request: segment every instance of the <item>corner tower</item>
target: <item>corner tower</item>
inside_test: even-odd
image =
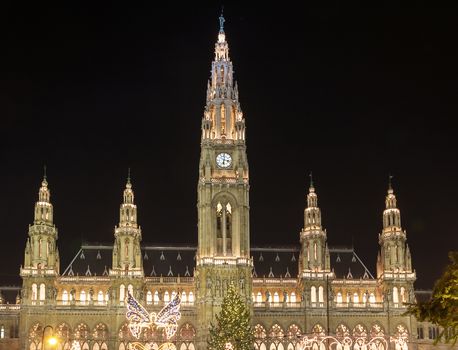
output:
[[[406,231],[401,228],[401,216],[400,211],[397,207],[396,197],[393,190],[390,175],[388,189],[385,201],[386,208],[383,213],[383,227],[382,232],[379,236],[380,251],[377,260],[377,276],[384,285],[385,291],[394,305],[394,307],[403,307],[403,303],[413,302],[413,284],[416,278],[416,273],[412,270],[411,255],[407,242]]]
[[[58,232],[53,222],[53,206],[50,200],[50,189],[49,189],[45,170],[44,176],[39,190],[38,199],[35,205],[34,218],[33,224],[29,227],[28,238],[26,244],[24,259],[24,265],[21,269],[20,273],[23,280],[23,284],[22,297],[25,303],[38,304],[51,303],[54,299],[54,282],[59,273],[59,252],[56,243],[58,236]]]
[[[127,277],[143,277],[143,268],[141,256],[140,244],[142,237],[141,229],[137,222],[137,207],[134,203],[134,193],[132,187],[129,170],[126,186],[123,195],[123,202],[120,207],[120,218],[119,225],[115,229],[115,241],[113,249],[113,255],[111,275],[115,275]]]
[[[199,348],[206,348],[206,339],[208,335],[208,325],[214,321],[214,316],[219,311],[222,300],[230,284],[234,284],[247,303],[251,303],[251,280],[252,262],[250,258],[249,221],[249,176],[245,137],[245,121],[239,103],[238,89],[233,77],[233,66],[229,56],[229,49],[224,30],[224,17],[220,15],[220,28],[215,46],[215,56],[211,69],[211,77],[208,83],[206,104],[202,121],[201,153],[199,166],[198,195],[198,247],[196,263],[196,301],[198,310]]]

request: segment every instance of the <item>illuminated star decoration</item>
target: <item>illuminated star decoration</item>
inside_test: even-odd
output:
[[[164,328],[166,339],[170,339],[176,333],[178,326],[177,321],[182,317],[179,310],[181,300],[178,294],[174,297],[174,299],[161,309],[157,314],[153,312],[151,314],[128,292],[126,300],[127,310],[126,317],[129,322],[128,326],[131,333],[135,338],[139,339],[143,328],[150,328],[154,326],[158,328]]]

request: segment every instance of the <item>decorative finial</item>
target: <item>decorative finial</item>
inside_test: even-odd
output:
[[[310,179],[310,187],[313,188],[314,187],[313,182],[313,175],[311,170],[309,175]]]
[[[43,168],[44,172],[43,179],[45,182],[47,179],[47,174],[46,169],[47,171],[46,163]]]
[[[131,184],[131,170],[129,166],[128,168],[128,172],[127,183],[130,184]]]
[[[220,32],[224,32],[224,24],[225,20],[223,14],[224,10],[224,6],[222,6],[221,10],[221,14],[219,18],[220,26]]]
[[[393,191],[392,185],[392,181],[393,175],[389,174],[388,189],[388,190],[391,194]]]

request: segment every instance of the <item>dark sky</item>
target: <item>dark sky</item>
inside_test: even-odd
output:
[[[330,245],[353,245],[362,259],[374,272],[389,172],[395,175],[393,182],[418,277],[416,288],[430,288],[447,262],[447,251],[458,248],[458,170],[455,119],[458,115],[457,96],[457,8],[399,7],[360,8],[346,1],[321,7],[278,2],[246,5],[225,4],[226,33],[238,81],[242,108],[246,117],[251,189],[250,196],[252,245],[298,244],[309,174],[312,169]],[[2,240],[0,282],[18,274],[42,174],[43,163],[47,164],[63,267],[67,266],[82,240],[112,243],[128,167],[131,167],[144,243],[197,243],[196,197],[201,123],[220,10],[220,2],[157,5],[152,0],[141,4],[67,1],[53,8],[42,3],[2,2],[0,13],[0,114],[1,126],[0,151],[2,194],[0,213]]]

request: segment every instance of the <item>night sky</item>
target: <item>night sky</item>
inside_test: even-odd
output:
[[[298,245],[308,184],[308,173],[312,170],[330,246],[351,244],[372,272],[375,268],[388,174],[394,174],[393,184],[417,275],[416,288],[431,288],[448,260],[447,251],[458,248],[458,170],[456,129],[458,85],[457,8],[403,8],[397,5],[380,8],[360,8],[344,2],[321,7],[265,2],[255,5],[225,4],[225,28],[247,126],[247,143],[250,168],[251,245]],[[112,243],[129,166],[131,170],[144,243],[197,243],[197,182],[200,145],[200,127],[221,6],[220,2],[155,5],[154,0],[140,4],[67,1],[53,8],[41,3],[4,2],[0,6],[0,136],[1,225],[0,283],[20,283],[18,273],[45,163],[59,237],[62,272],[83,241]]]

